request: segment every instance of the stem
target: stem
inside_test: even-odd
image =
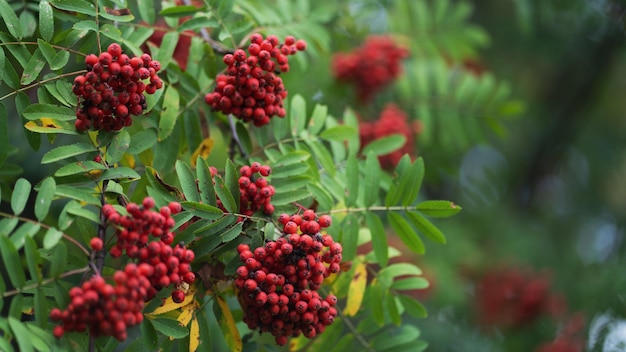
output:
[[[365,351],[371,352],[375,352],[375,351],[367,342],[364,338],[357,330],[353,323],[344,315],[342,314],[342,310],[338,309],[337,308],[337,313],[341,318],[344,323],[355,337],[358,342],[362,345]]]
[[[87,272],[91,269],[87,266],[79,269],[75,269],[62,274],[57,278],[51,278],[44,280],[40,283],[28,285],[20,289],[16,289],[9,291],[3,293],[2,297],[7,297],[21,293],[21,292],[37,288],[46,285],[55,281],[59,278],[64,278],[73,275]]]
[[[36,224],[46,229],[48,229],[53,228],[53,227],[43,223],[38,222],[38,221],[27,218],[22,217],[13,215],[14,214],[9,214],[4,212],[0,212],[0,217],[11,218],[15,218],[19,220],[19,221],[31,223]],[[77,241],[73,238],[63,232],[62,237],[75,245],[82,251],[87,255],[89,255],[89,251]]]
[[[100,222],[98,226],[98,236],[105,244],[106,230],[106,218],[102,209],[106,203],[105,194],[108,183],[108,180],[103,180],[100,196],[100,201],[102,205],[100,215]],[[104,265],[104,261],[106,253],[105,249],[98,251],[92,251],[90,258],[90,265],[94,266],[94,270],[98,275],[102,270]]]
[[[61,46],[49,44],[52,47],[56,49],[67,51],[74,54],[84,56],[86,56],[86,54],[76,50]],[[0,43],[0,46],[13,45],[39,45],[39,43],[35,42],[3,42],[5,43]]]
[[[232,138],[230,145],[230,149],[229,153],[230,155],[230,159],[233,159],[235,154],[235,149],[234,151],[235,144],[238,148],[241,156],[246,159],[248,158],[248,154],[244,151],[243,147],[237,133],[236,128],[236,123],[231,113],[230,115],[229,113],[228,117],[230,128],[231,128]]]
[[[33,88],[37,86],[70,76],[82,74],[88,71],[85,70],[81,70],[77,71],[63,74],[50,78],[37,82],[25,87],[23,87],[5,95],[1,97],[0,96],[0,101],[1,101],[20,92]]]
[[[102,54],[101,45],[101,41],[99,27],[99,2],[100,1],[96,0],[95,5],[95,21],[97,30],[96,33],[97,46],[100,54],[101,52]]]

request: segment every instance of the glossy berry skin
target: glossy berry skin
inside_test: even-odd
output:
[[[252,122],[254,126],[262,126],[268,124],[273,116],[284,117],[286,113],[283,102],[288,94],[281,78],[277,76],[278,72],[289,72],[288,56],[306,48],[306,44],[302,39],[292,44],[281,44],[276,36],[271,35],[264,39],[261,34],[255,33],[250,38],[250,45],[245,49],[236,49],[233,54],[227,54],[223,57],[223,61],[227,66],[225,74],[221,74],[216,77],[216,83],[214,91],[205,95],[205,102],[211,106],[213,110],[232,115],[246,122]],[[264,170],[260,173],[264,176],[270,175]],[[296,40],[290,37],[288,42]],[[294,47],[293,51],[288,48]]]
[[[244,265],[237,269],[235,284],[238,290],[238,297],[244,312],[244,320],[250,329],[270,332],[275,338],[278,345],[285,345],[289,337],[303,334],[310,338],[322,333],[327,325],[332,324],[338,312],[333,307],[338,299],[333,295],[322,297],[318,291],[324,278],[329,276],[341,261],[341,245],[335,242],[330,235],[321,235],[317,232],[321,227],[319,223],[323,216],[318,217],[313,210],[306,210],[301,214],[280,214],[279,221],[285,225],[284,235],[273,241],[267,241],[263,247],[251,248],[247,245],[239,245],[237,249],[241,258],[246,257]],[[254,261],[255,267],[249,264]]]
[[[173,290],[171,295],[173,303],[181,303],[183,302],[185,298],[185,294],[182,290],[176,289],[177,290]]]

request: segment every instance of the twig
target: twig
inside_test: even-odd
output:
[[[51,278],[44,280],[40,283],[25,286],[20,289],[16,289],[9,291],[4,292],[1,297],[7,297],[18,294],[22,292],[37,288],[48,284],[55,281],[59,278],[64,278],[73,275],[87,272],[91,269],[87,266],[82,268],[69,271],[62,274],[57,278]]]
[[[63,74],[43,80],[34,83],[28,86],[23,87],[16,90],[1,97],[0,96],[0,101],[1,101],[20,92],[36,87],[43,84],[58,80],[59,79],[64,78],[70,76],[82,74],[88,71],[84,70],[78,70],[80,71],[76,71],[68,73]]]
[[[86,54],[66,47],[56,45],[48,44],[53,48],[69,52],[77,55],[86,56]],[[0,46],[13,45],[39,45],[39,43],[35,42],[2,42],[4,43],[0,43]]]

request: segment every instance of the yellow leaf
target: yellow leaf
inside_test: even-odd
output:
[[[177,321],[179,321],[182,326],[187,326],[193,317],[193,313],[195,312],[195,304],[192,303],[184,307],[183,308],[182,313],[177,317]]]
[[[217,295],[215,297],[218,304],[214,306],[214,312],[219,322],[219,324],[227,343],[229,346],[231,351],[236,352],[242,352],[242,340],[236,325],[234,318],[226,301],[221,296]]]
[[[356,266],[355,271],[349,286],[348,294],[347,299],[347,304],[344,313],[345,315],[352,316],[356,315],[360,308],[362,303],[365,291],[367,281],[367,277],[366,264],[362,262]]]
[[[208,158],[209,154],[210,155],[215,143],[213,138],[209,137],[205,139],[204,139],[196,149],[192,155],[190,161],[192,167],[196,167],[196,165],[197,157],[200,156],[204,159]]]
[[[194,317],[194,318],[191,323],[190,331],[190,335],[189,352],[193,352],[197,351],[200,341],[199,324],[197,318]]]
[[[296,352],[294,351],[299,351],[306,347],[309,342],[310,344],[310,340],[303,335],[300,336],[296,338],[291,338],[289,341],[289,351]]]
[[[133,155],[128,153],[124,153],[123,157],[122,162],[123,165],[134,169],[136,165],[136,163],[135,159]]]
[[[184,301],[180,303],[173,302],[171,295],[166,299],[164,304],[156,309],[152,312],[146,314],[152,315],[156,315],[168,312],[186,306],[191,303],[194,299],[194,295],[192,291],[191,291],[186,294]]]

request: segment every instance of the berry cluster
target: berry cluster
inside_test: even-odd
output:
[[[69,292],[70,302],[67,308],[63,311],[54,307],[50,312],[50,318],[54,321],[61,321],[62,325],[56,326],[53,331],[54,336],[59,338],[66,332],[78,331],[83,332],[88,328],[90,333],[94,336],[112,336],[121,341],[125,340],[127,335],[127,329],[142,322],[143,318],[142,312],[151,284],[147,278],[154,269],[148,264],[137,265],[129,262],[123,271],[118,271],[113,275],[114,285],[108,284],[102,276],[94,276],[79,287],[72,288]]]
[[[244,320],[250,329],[258,329],[262,332],[270,332],[275,338],[278,345],[285,345],[289,336],[297,337],[302,334],[310,339],[321,333],[333,322],[337,314],[336,304],[337,298],[331,294],[324,298],[317,291],[326,277],[333,273],[339,273],[342,256],[342,247],[329,235],[320,235],[320,229],[331,225],[331,217],[324,214],[317,219],[314,210],[307,210],[301,215],[280,214],[279,220],[283,226],[284,237],[279,238],[253,250],[246,244],[238,245],[238,251],[243,265],[238,268],[235,285],[238,290],[238,298],[245,313]]]
[[[379,159],[382,167],[386,169],[391,169],[395,167],[404,154],[414,155],[415,147],[415,135],[422,129],[417,120],[413,127],[410,125],[406,113],[392,103],[388,103],[385,107],[378,120],[370,122],[362,121],[359,126],[359,133],[361,141],[361,145],[365,146],[371,142],[385,136],[396,134],[400,134],[406,137],[406,142],[400,149],[385,155],[380,156]]]
[[[271,198],[275,193],[275,189],[272,185],[268,184],[266,177],[271,174],[271,168],[266,165],[262,165],[258,162],[254,162],[249,166],[244,166],[240,168],[240,177],[238,182],[240,189],[240,211],[243,215],[252,216],[257,210],[262,210],[265,214],[269,215],[274,212],[274,207],[271,203]],[[258,173],[258,177],[254,180],[253,176]]]
[[[554,341],[541,344],[536,350],[536,352],[580,352],[584,351],[585,341],[584,331],[585,323],[585,318],[580,312],[572,316],[565,324]]]
[[[391,38],[387,36],[370,36],[366,40],[362,47],[358,48],[350,53],[339,53],[334,55],[332,66],[334,74],[337,79],[349,82],[356,86],[358,98],[362,101],[367,101],[376,93],[393,80],[401,73],[401,60],[408,56],[408,51],[404,48],[397,46]]]
[[[533,322],[540,316],[547,313],[554,315],[562,308],[562,299],[558,296],[551,294],[549,290],[549,281],[545,276],[528,274],[516,269],[501,269],[487,273],[477,285],[476,299],[482,323],[486,325],[497,325],[504,328],[524,326]]]
[[[248,54],[242,49],[235,50],[233,54],[226,54],[222,60],[227,65],[226,74],[217,75],[214,91],[205,95],[205,102],[210,105],[216,111],[220,111],[225,114],[231,114],[247,122],[252,121],[255,126],[261,126],[269,123],[271,117],[277,115],[281,117],[286,116],[282,101],[288,96],[279,73],[289,71],[288,56],[306,49],[306,43],[302,40],[296,40],[291,36],[285,37],[285,43],[281,44],[276,36],[270,35],[265,38],[260,34],[256,33],[250,37],[251,44],[247,47]]]
[[[139,57],[130,57],[122,52],[121,46],[116,43],[109,45],[108,50],[97,56],[93,54],[88,55],[85,59],[88,72],[75,78],[73,88],[73,92],[79,97],[80,107],[76,113],[77,120],[74,125],[78,131],[84,131],[90,128],[94,130],[116,131],[132,124],[131,115],[140,115],[147,108],[144,93],[153,94],[158,89],[162,88],[163,83],[156,73],[160,70],[160,63],[152,59],[149,54],[144,54]],[[145,84],[143,80],[149,79],[149,83]]]
[[[268,165],[263,165],[258,162],[254,162],[249,166],[244,166],[240,168],[240,177],[238,181],[240,193],[240,214],[247,216],[251,216],[257,211],[262,210],[265,214],[270,215],[274,212],[274,207],[271,203],[271,198],[275,193],[275,188],[269,184],[266,177],[271,174],[271,169]],[[218,170],[211,165],[210,172],[212,177],[218,174]],[[226,212],[221,200],[217,198],[217,205],[220,209]],[[244,218],[239,218],[240,222]]]
[[[151,197],[146,197],[140,206],[134,203],[129,203],[126,207],[128,215],[120,215],[111,204],[103,206],[103,213],[106,219],[111,223],[118,225],[120,229],[116,232],[117,242],[110,250],[111,257],[119,257],[125,251],[129,258],[137,259],[140,264],[148,264],[153,270],[146,276],[151,284],[147,294],[147,299],[153,298],[157,291],[172,284],[177,287],[184,282],[191,285],[195,280],[195,275],[191,270],[190,264],[196,256],[193,251],[185,248],[183,244],[178,244],[173,249],[170,245],[174,242],[174,235],[170,230],[174,224],[174,219],[170,216],[181,211],[180,203],[173,202],[166,206],[160,208],[159,213],[151,209],[156,205]],[[175,301],[180,298],[180,293],[175,289],[171,296]],[[157,241],[149,242],[150,236],[159,237]]]

